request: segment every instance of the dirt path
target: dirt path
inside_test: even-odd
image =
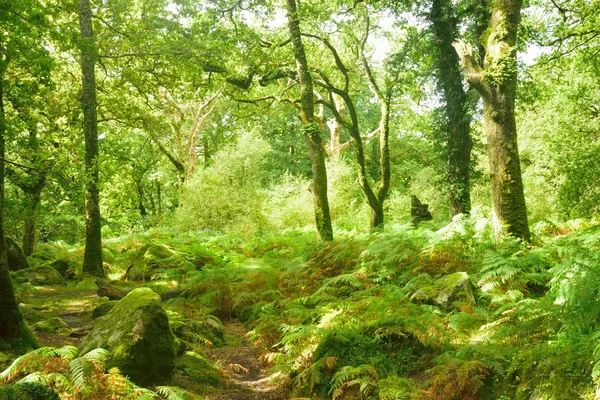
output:
[[[230,372],[232,384],[214,393],[205,395],[205,400],[285,400],[289,398],[285,387],[282,383],[282,376],[271,375],[260,360],[260,351],[248,343],[246,336],[247,331],[241,323],[225,323],[225,333],[239,338],[240,346],[215,348],[206,351],[207,356],[224,370]]]
[[[48,318],[54,316],[60,317],[73,331],[72,335],[66,337],[53,333],[33,332],[41,346],[46,346],[61,347],[65,345],[78,345],[82,338],[88,334],[92,327],[92,322],[89,316],[90,312],[97,303],[97,298],[96,291],[91,289],[69,290],[61,286],[48,287],[43,290],[38,290],[28,295],[25,303],[34,309],[38,310],[43,317]]]

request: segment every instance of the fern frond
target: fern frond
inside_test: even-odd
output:
[[[157,386],[156,391],[159,395],[164,397],[167,400],[186,400],[192,397],[190,393],[185,390],[178,387],[172,386]]]
[[[100,367],[103,369],[111,356],[110,352],[101,348],[97,348],[87,353],[81,357],[72,360],[69,364],[74,382],[74,386],[82,390],[86,390],[87,382],[93,373],[95,368]]]
[[[38,360],[42,356],[54,354],[58,351],[60,353],[62,349],[57,349],[54,347],[41,347],[23,355],[14,360],[12,364],[6,369],[0,373],[0,382],[8,383],[17,375],[22,372],[28,373],[28,367],[32,367],[29,364]],[[71,347],[70,345],[65,347]],[[65,354],[67,351],[65,349]]]
[[[96,348],[87,353],[81,357],[81,358],[92,361],[104,367],[111,356],[111,354],[109,351],[102,348]]]
[[[332,379],[329,393],[332,395],[333,400],[339,398],[348,387],[359,385],[359,390],[361,394],[366,395],[372,392],[376,388],[378,377],[376,370],[371,364],[364,364],[357,367],[347,366],[344,367],[334,375]]]

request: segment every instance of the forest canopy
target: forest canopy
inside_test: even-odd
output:
[[[279,373],[265,398],[498,399],[597,399],[598,393],[597,242],[600,207],[600,0],[68,0],[0,0],[0,369],[1,399],[42,391],[44,398],[239,398],[262,398],[256,386],[234,395],[245,373],[259,381],[267,371]],[[161,344],[141,342],[153,351],[124,350],[99,334],[116,326],[125,331],[141,326]],[[250,367],[227,357],[236,351],[256,358]],[[161,369],[139,373],[149,363]],[[139,324],[122,317],[136,314]],[[83,303],[68,309],[76,297]]]

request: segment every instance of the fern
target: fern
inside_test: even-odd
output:
[[[105,365],[111,356],[110,352],[101,348],[97,348],[87,353],[83,356],[75,359],[69,363],[74,382],[74,386],[80,390],[85,391],[89,379],[94,372],[96,367],[102,367],[103,370]]]
[[[192,397],[190,393],[178,387],[170,386],[156,386],[156,392],[161,396],[162,396],[167,400],[186,400]]]
[[[74,358],[78,351],[76,347],[72,346],[65,346],[61,348],[47,347],[41,347],[23,355],[14,360],[12,364],[0,374],[0,382],[8,383],[15,378],[15,376],[21,373],[28,373],[28,372],[36,369],[41,357],[59,357],[65,359],[70,359]]]
[[[353,386],[359,386],[359,391],[364,397],[374,392],[377,386],[378,376],[374,367],[368,364],[364,364],[357,367],[346,366],[340,369],[333,377],[331,382],[329,394],[331,394],[333,400],[334,400],[342,396],[345,390]]]

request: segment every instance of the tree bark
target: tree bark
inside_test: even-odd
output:
[[[23,244],[22,242],[24,256],[30,256],[36,249],[38,234],[38,226],[40,210],[41,197],[41,193],[45,183],[40,182],[32,188],[31,193],[26,193],[27,201],[27,208],[25,211],[24,223]]]
[[[461,42],[454,43],[468,82],[476,88],[482,96],[484,105],[484,120],[487,139],[492,191],[493,223],[497,240],[506,234],[528,241],[530,237],[517,142],[517,135],[514,111],[517,85],[516,52],[515,48],[522,4],[522,0],[497,0],[494,6],[485,44],[486,55],[483,68],[472,59],[472,47]]]
[[[96,111],[97,107],[95,81],[95,66],[96,52],[92,27],[92,14],[89,0],[79,0],[78,5],[81,39],[81,55],[82,83],[83,87],[81,100],[84,118],[83,125],[85,144],[85,166],[86,174],[85,178],[86,194],[85,204],[86,232],[86,239],[83,266],[83,272],[92,275],[104,275],[102,259],[101,228],[99,201],[99,157],[97,117]]]
[[[449,185],[449,201],[451,218],[460,213],[468,214],[470,210],[470,163],[472,144],[470,133],[471,114],[469,108],[468,94],[463,88],[462,77],[458,55],[453,48],[453,43],[457,38],[458,31],[456,19],[451,0],[433,0],[430,16],[438,50],[437,63],[438,84],[444,96],[445,128],[448,162],[447,177]]]
[[[308,156],[311,162],[313,179],[311,186],[311,192],[313,196],[317,233],[319,240],[328,241],[333,240],[333,236],[327,192],[327,175],[325,163],[325,151],[323,147],[323,141],[314,114],[314,100],[312,79],[309,70],[304,47],[302,40],[296,0],[287,0],[288,22],[295,57],[300,88],[300,116],[303,126],[303,132],[308,148]]]
[[[14,350],[20,352],[37,347],[36,341],[26,324],[24,322],[15,297],[12,282],[9,274],[7,256],[7,249],[5,237],[3,216],[5,167],[3,162],[0,162],[0,350]],[[8,59],[3,60],[0,56],[0,156],[3,160],[5,156],[5,135],[6,131],[5,116],[3,101],[3,77],[8,63]]]

